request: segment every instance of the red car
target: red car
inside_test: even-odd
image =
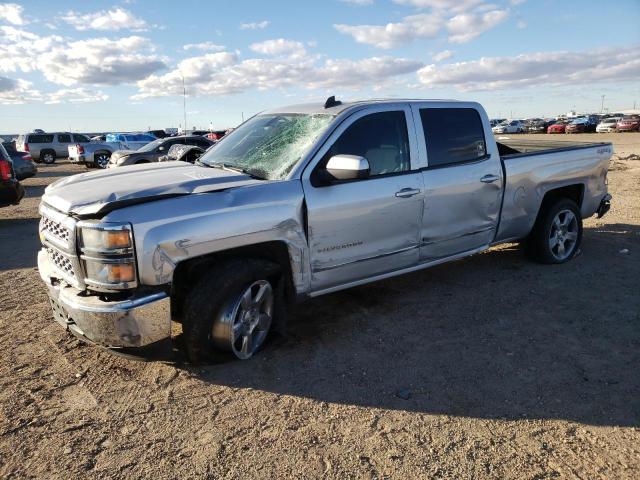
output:
[[[579,118],[574,120],[570,123],[566,125],[565,129],[565,133],[569,134],[576,133],[584,133],[595,132],[596,127],[595,123],[586,118]]]
[[[566,123],[562,122],[558,122],[554,124],[549,126],[547,130],[547,133],[552,134],[558,134],[565,133],[566,125]]]
[[[640,131],[640,116],[634,115],[629,116],[625,116],[617,123],[616,127],[618,132]]]

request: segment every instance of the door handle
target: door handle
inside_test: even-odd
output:
[[[492,183],[498,180],[499,180],[500,177],[496,175],[490,174],[483,176],[480,180],[481,182],[486,183]]]
[[[399,191],[395,193],[395,196],[401,198],[407,198],[411,197],[420,193],[420,189],[404,188]]]

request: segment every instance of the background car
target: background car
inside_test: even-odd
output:
[[[201,136],[178,136],[162,139],[158,139],[145,145],[137,150],[120,150],[113,153],[109,161],[108,167],[110,168],[138,164],[144,163],[157,162],[162,155],[166,155],[172,146],[178,144],[199,146],[201,148],[206,149],[215,142]]]
[[[568,122],[564,120],[559,120],[554,123],[548,127],[547,132],[549,134],[564,134],[565,132],[566,126]]]
[[[535,119],[526,125],[525,131],[528,133],[547,133],[548,127],[556,122],[556,119]]]
[[[13,164],[11,159],[4,147],[0,143],[0,207],[18,204],[24,196],[24,188],[20,183],[16,177],[13,168]]]
[[[595,132],[596,128],[596,124],[592,118],[580,117],[575,119],[565,126],[565,134],[588,133]]]
[[[27,178],[35,176],[37,172],[37,166],[33,161],[31,155],[27,152],[21,152],[16,149],[15,142],[11,141],[12,142],[2,142],[2,144],[12,161],[15,175],[18,180],[23,180]]]
[[[209,132],[205,137],[213,141],[217,141],[224,137],[228,132],[227,130],[220,130],[219,131],[215,131]]]
[[[602,133],[617,132],[617,123],[623,118],[619,117],[610,117],[608,118],[603,118],[600,122],[596,127],[596,133]]]
[[[619,132],[640,131],[640,116],[634,115],[627,115],[622,118],[616,125],[617,131]]]
[[[69,132],[54,132],[52,133],[32,133],[22,134],[17,137],[16,144],[17,151],[29,152],[35,162],[40,163],[53,164],[57,158],[68,158],[68,146],[74,144],[89,143],[90,139],[86,136],[81,134],[73,134]]]
[[[167,154],[160,157],[158,161],[160,162],[175,161],[183,161],[193,163],[207,150],[195,145],[177,144],[171,146]]]
[[[508,120],[492,128],[493,133],[501,134],[510,133],[524,133],[525,129],[524,121],[519,120]]]
[[[153,136],[148,134],[134,133],[109,133],[105,135],[105,141],[101,142],[92,142],[81,144],[76,144],[68,146],[68,154],[69,160],[73,163],[84,163],[87,168],[106,168],[113,153],[120,150],[134,151],[158,139]]]

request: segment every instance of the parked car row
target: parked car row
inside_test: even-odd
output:
[[[546,119],[536,118],[524,120],[506,119],[495,119],[491,121],[492,130],[494,134],[540,133],[557,134],[595,133],[640,131],[640,115],[615,115],[586,115],[573,118],[550,118]]]

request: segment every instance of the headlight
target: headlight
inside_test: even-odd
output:
[[[136,287],[136,274],[132,226],[127,223],[103,223],[81,222],[78,224],[80,249],[85,273],[85,281],[87,285],[97,290],[120,290]]]

